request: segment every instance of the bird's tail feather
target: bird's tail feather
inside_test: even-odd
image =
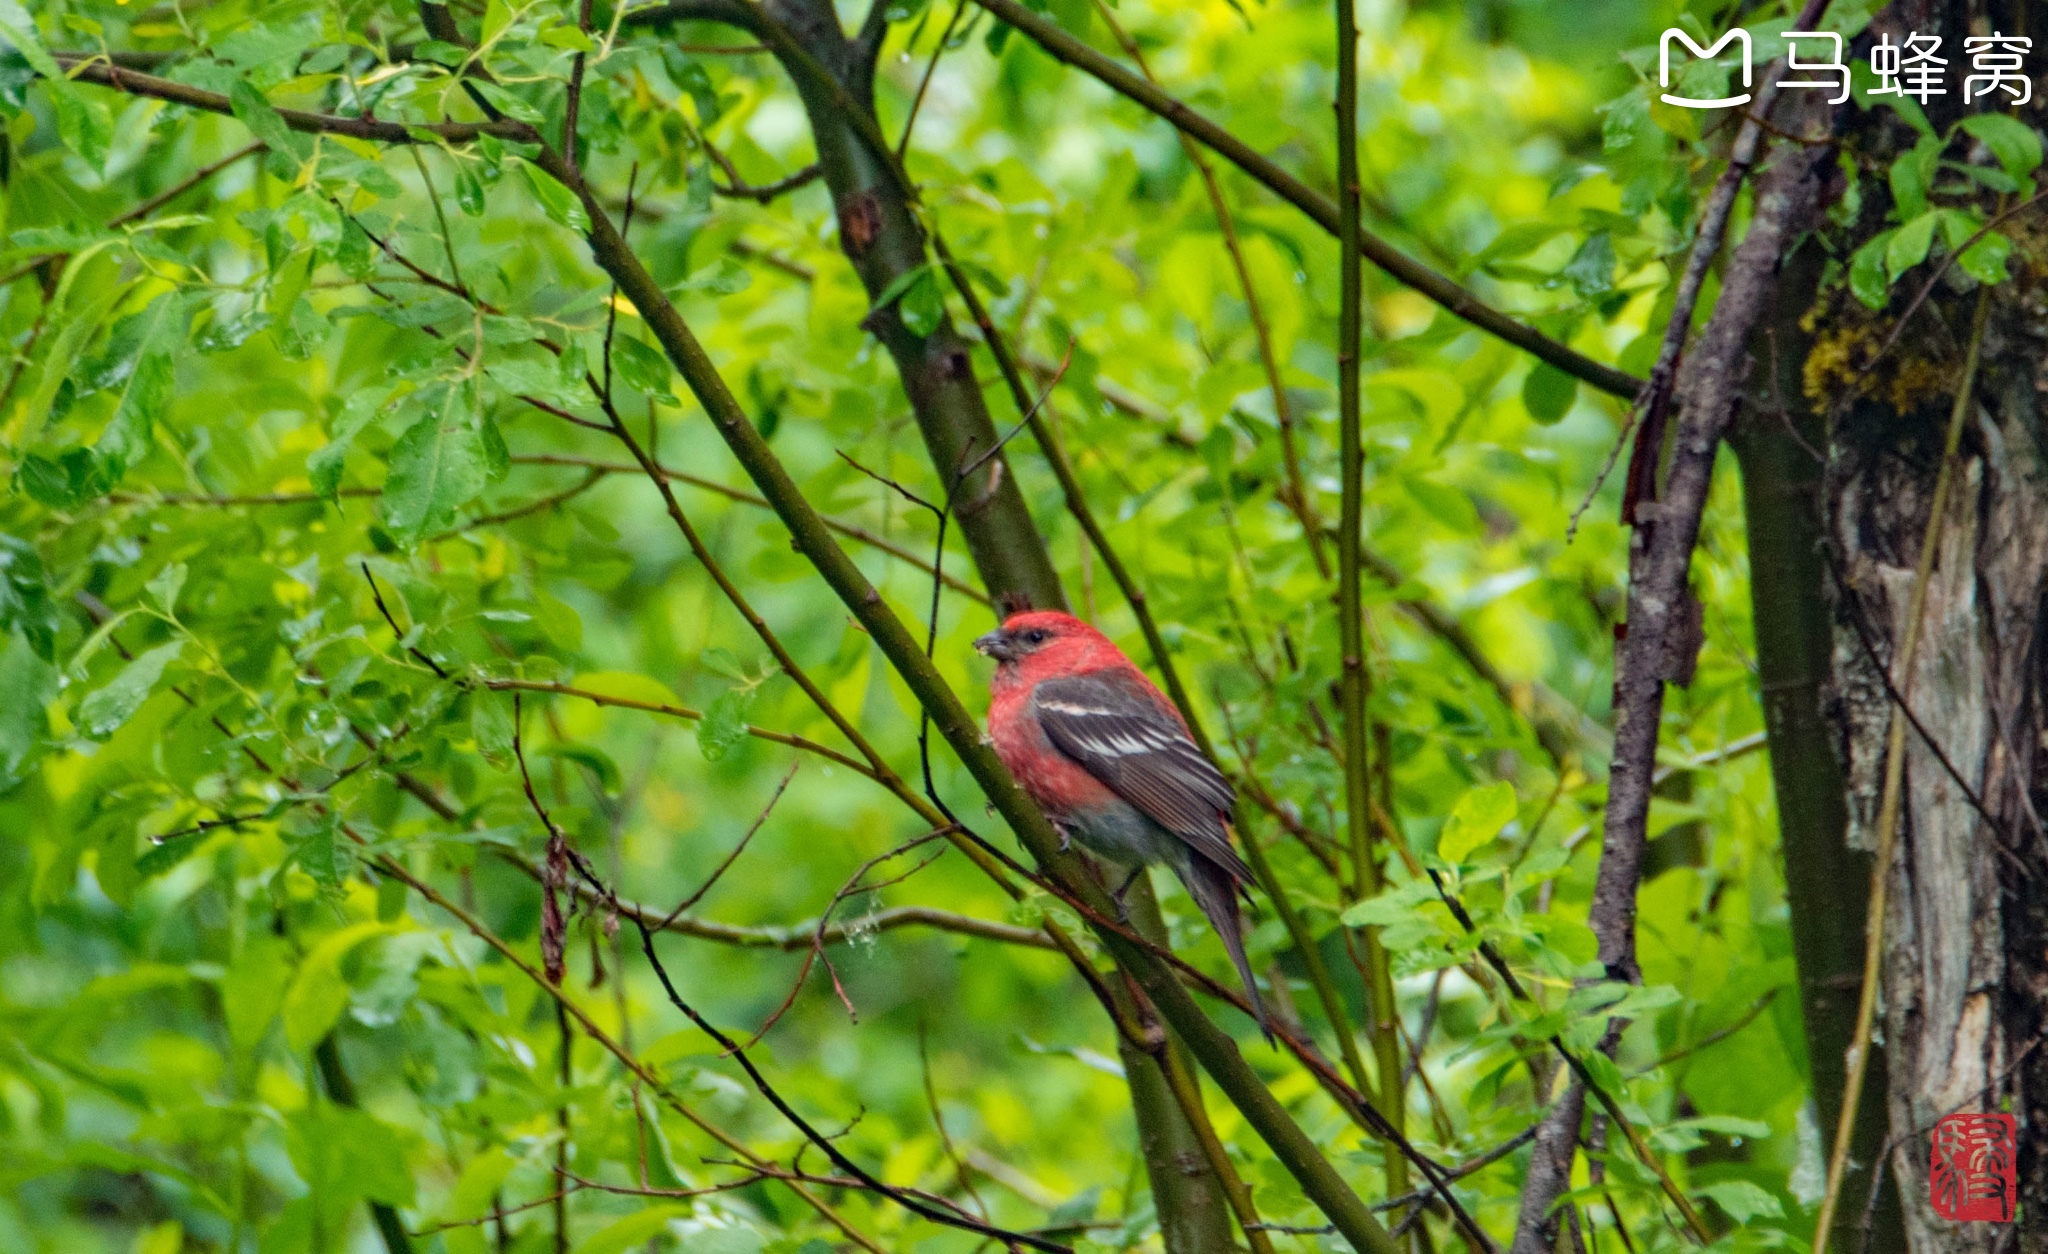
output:
[[[1274,1040],[1268,1012],[1260,996],[1244,948],[1242,923],[1237,900],[1238,881],[1229,871],[1197,856],[1189,859],[1182,878],[1193,898],[1219,936],[1239,973],[1255,1016],[1269,1044]]]

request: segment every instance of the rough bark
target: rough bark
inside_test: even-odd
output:
[[[1886,919],[1883,998],[1893,1171],[1899,1183],[1909,1247],[1918,1254],[1998,1249],[2001,1234],[1989,1225],[1949,1223],[1934,1216],[1928,1201],[1929,1129],[1940,1116],[1960,1110],[2039,1109],[2044,1073],[2027,1049],[2039,1036],[2048,989],[2043,980],[2042,835],[2033,811],[2042,725],[2040,637],[2048,574],[2048,481],[2033,390],[2040,343],[2010,324],[1987,335],[1986,385],[1948,512],[1928,593],[1923,645],[1912,660],[1891,656],[1903,633],[1913,554],[1928,523],[1931,470],[1925,455],[1929,415],[1858,412],[1879,429],[1877,440],[1838,439],[1829,452],[1829,526],[1845,565],[1836,653],[1840,719],[1848,747],[1852,829],[1863,833],[1873,822],[1884,733],[1898,709],[1884,682],[1887,666],[1899,688],[1910,665],[1914,733],[1908,736],[1905,801]],[[2022,1130],[2028,1188],[2038,1207],[2044,1125],[2032,1118]],[[2031,1212],[2022,1227],[2023,1249],[2048,1239],[2048,1217]]]
[[[1582,1084],[1574,1081],[1538,1126],[1522,1196],[1510,1254],[1546,1254],[1556,1246],[1563,1215],[1556,1210],[1556,1202],[1571,1186],[1571,1170],[1584,1111],[1586,1092]]]
[[[1727,437],[1741,467],[1758,679],[1769,749],[1817,1127],[1833,1130],[1839,1117],[1856,1009],[1871,858],[1848,844],[1845,782],[1834,729],[1825,715],[1825,699],[1831,682],[1834,623],[1823,518],[1825,420],[1803,392],[1802,375],[1813,337],[1800,324],[1816,296],[1826,254],[1811,242],[1786,262],[1770,316],[1753,342],[1750,403]],[[1845,1207],[1831,1243],[1836,1249],[1857,1249],[1870,1172],[1886,1141],[1883,1066],[1874,1058],[1867,1101],[1860,1107],[1845,1196],[1856,1204]],[[1897,1251],[1904,1241],[1890,1177],[1874,1213],[1871,1250]]]
[[[2048,845],[2042,828],[2043,612],[2048,590],[2048,464],[2044,464],[2042,291],[2048,268],[2038,224],[2016,219],[2012,279],[1994,290],[1978,383],[1940,532],[1916,657],[1899,659],[1908,602],[1978,285],[1952,270],[1882,360],[1872,360],[1934,268],[1918,266],[1896,286],[1890,307],[1872,316],[1838,293],[1823,292],[1816,320],[1823,341],[1807,373],[1808,393],[1833,405],[1824,484],[1825,528],[1834,583],[1832,688],[1826,709],[1845,764],[1850,846],[1871,849],[1887,737],[1893,718],[1908,717],[1902,816],[1889,876],[1880,978],[1886,1093],[1866,1092],[1864,1103],[1883,1107],[1906,1247],[1917,1254],[2048,1248],[2048,1050],[2037,1048],[2048,1013]],[[1949,1112],[2001,1110],[2020,1115],[2021,1212],[2017,1226],[1942,1221],[1929,1205],[1930,1126]],[[2012,0],[1903,0],[1879,16],[1863,39],[1938,33],[1953,47],[1967,34],[2021,30],[2028,15]],[[1918,139],[1886,110],[1858,112],[1849,138],[1866,157],[1888,162]],[[1831,245],[1853,249],[1887,226],[1891,202],[1882,183],[1866,180],[1862,213]],[[1930,122],[1945,132],[1966,110],[1958,92],[1929,102]],[[2016,112],[2039,128],[2042,101]],[[1859,1213],[1863,1194],[1852,1189],[1844,1208]],[[1972,156],[1957,142],[1951,159]]]

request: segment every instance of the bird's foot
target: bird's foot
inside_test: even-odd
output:
[[[1070,851],[1072,843],[1072,831],[1064,825],[1056,825],[1059,836],[1059,851],[1064,854]]]
[[[1118,910],[1118,919],[1120,923],[1128,923],[1130,918],[1126,896],[1138,878],[1144,871],[1144,866],[1140,864],[1132,869],[1117,889],[1113,892],[1112,896]]]

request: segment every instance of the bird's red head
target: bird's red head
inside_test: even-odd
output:
[[[1046,673],[1076,674],[1130,663],[1117,646],[1095,628],[1069,614],[1057,611],[1031,611],[1011,615],[998,629],[977,639],[973,645],[979,652],[996,659],[1003,669],[1015,665]]]

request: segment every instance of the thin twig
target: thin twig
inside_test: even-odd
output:
[[[920,1020],[917,1036],[923,1089],[934,1127],[938,1134],[943,1150],[953,1167],[956,1179],[962,1189],[972,1198],[981,1217],[986,1220],[988,1216],[988,1208],[975,1186],[947,1128],[933,1079],[928,1044],[927,1026]]]
[[[921,78],[906,116],[902,133],[895,151],[896,159],[900,164],[905,158],[921,107],[942,55],[947,48],[957,26],[967,7],[968,0],[957,0],[953,13],[945,27]]]
[[[955,1208],[940,1207],[909,1191],[888,1184],[868,1172],[840,1149],[834,1138],[824,1134],[794,1109],[740,1045],[683,999],[657,953],[654,942],[655,930],[636,919],[644,955],[672,1005],[715,1041],[741,1067],[757,1092],[841,1171],[867,1189],[932,1222],[1002,1241],[1017,1243],[1054,1254],[1071,1254],[1070,1247],[1029,1234],[1001,1228]],[[573,866],[591,887],[609,898],[610,891],[572,850]],[[533,803],[545,822],[553,826],[536,799]]]
[[[700,901],[708,893],[748,846],[754,836],[763,826],[795,776],[801,761],[792,764],[776,786],[767,802],[741,838],[698,889],[688,895],[656,926],[664,931],[681,915]]]

